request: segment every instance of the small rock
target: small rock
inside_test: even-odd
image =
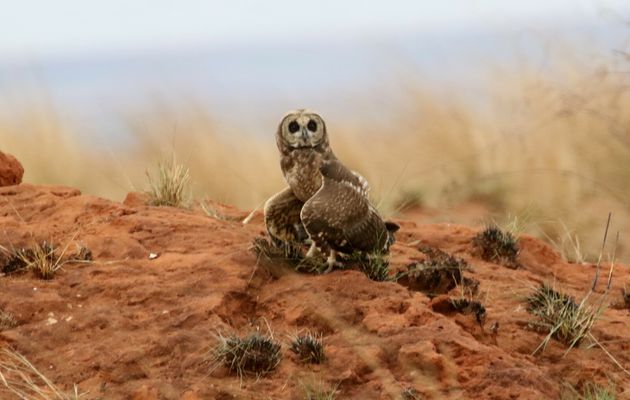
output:
[[[123,205],[130,207],[138,207],[146,205],[149,201],[149,197],[147,193],[139,192],[129,192],[123,201]]]
[[[24,170],[22,166],[18,160],[14,157],[12,155],[0,152],[0,187],[7,186],[17,185],[21,183],[23,178]]]

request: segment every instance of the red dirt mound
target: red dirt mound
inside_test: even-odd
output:
[[[16,158],[9,154],[4,153],[0,151],[0,187],[20,184],[24,173],[24,169],[20,163]]]
[[[477,298],[486,310],[481,320],[478,313],[455,312],[444,304],[444,294],[433,299],[394,282],[374,282],[357,270],[335,271],[326,275],[297,274],[288,267],[271,268],[251,251],[251,242],[265,231],[259,214],[245,227],[240,222],[247,213],[216,203],[218,219],[207,216],[203,211],[143,206],[139,196],[132,196],[123,204],[80,194],[78,190],[62,187],[42,187],[25,184],[0,189],[0,246],[16,249],[46,240],[74,252],[77,244],[91,249],[93,262],[66,264],[52,280],[40,280],[28,272],[0,277],[0,308],[14,315],[19,325],[0,331],[0,344],[20,352],[61,388],[70,389],[75,382],[88,399],[304,399],[303,387],[312,380],[337,389],[339,399],[404,399],[403,390],[413,388],[422,399],[537,399],[558,398],[564,383],[580,386],[588,382],[615,382],[619,392],[630,385],[630,380],[598,346],[590,347],[587,341],[564,356],[565,346],[553,340],[543,353],[531,355],[545,336],[527,326],[531,318],[522,299],[541,282],[551,282],[579,300],[592,282],[595,266],[568,264],[550,247],[531,237],[520,238],[520,269],[514,270],[476,258],[471,242],[478,230],[453,224],[420,224],[416,214],[412,220],[398,219],[402,227],[391,256],[392,274],[428,257],[427,247],[439,249],[469,263],[464,275],[479,282]],[[245,336],[258,328],[265,333],[270,327],[282,345],[283,358],[275,371],[258,379],[246,376],[241,379],[220,366],[212,371],[207,352],[216,342],[216,334]],[[630,368],[628,309],[608,307],[592,332],[626,369]],[[304,364],[289,350],[289,336],[306,330],[322,335],[327,359],[319,365]],[[610,302],[623,301],[619,288],[630,284],[627,266],[617,266]],[[0,399],[12,397],[0,389]],[[458,296],[456,287],[447,295]],[[601,294],[604,281],[596,289]]]

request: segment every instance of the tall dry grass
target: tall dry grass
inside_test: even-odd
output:
[[[612,210],[614,218],[613,230],[630,230],[630,202],[627,197],[630,180],[630,66],[611,64],[590,70],[565,68],[558,74],[517,72],[496,77],[486,108],[450,99],[425,89],[422,84],[412,83],[401,96],[398,111],[383,123],[362,115],[353,120],[329,121],[332,145],[339,158],[370,180],[374,199],[386,215],[396,213],[398,204],[410,193],[420,193],[428,206],[441,207],[473,201],[486,203],[499,219],[504,215],[518,216],[525,230],[556,242],[573,259],[596,253],[607,213]],[[0,111],[0,148],[17,156],[25,166],[27,182],[65,184],[77,187],[89,193],[121,200],[127,191],[146,189],[146,171],[173,154],[189,168],[196,199],[207,197],[244,208],[253,208],[284,187],[274,140],[275,125],[269,124],[267,137],[232,130],[222,119],[196,104],[185,104],[177,108],[156,105],[148,115],[152,117],[125,116],[126,125],[133,135],[122,147],[115,144],[97,145],[86,143],[86,134],[49,103],[17,112]],[[617,254],[625,255],[623,240]],[[573,234],[579,238],[581,245],[576,248]]]

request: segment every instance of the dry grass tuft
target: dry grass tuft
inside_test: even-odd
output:
[[[418,188],[413,189],[409,188],[403,190],[396,196],[396,200],[393,202],[393,206],[396,213],[401,212],[422,208],[425,204],[424,195],[422,191]]]
[[[302,245],[298,243],[288,243],[284,242],[274,245],[271,241],[264,237],[256,237],[252,244],[252,249],[259,259],[266,263],[267,266],[272,267],[287,265],[296,271],[304,271],[309,273],[322,274],[327,268],[327,264],[317,257],[304,257]]]
[[[0,245],[0,272],[7,275],[21,272],[32,271],[35,275],[41,279],[48,280],[54,278],[55,274],[63,268],[65,264],[72,263],[92,263],[92,253],[87,247],[77,245],[76,253],[70,255],[64,258],[72,241],[74,240],[74,235],[64,247],[61,251],[51,243],[44,241],[40,243],[36,243],[29,247],[10,250]]]
[[[604,308],[603,304],[595,305],[589,303],[589,294],[578,304],[572,297],[555,290],[547,284],[541,284],[527,299],[528,311],[537,317],[536,321],[531,322],[533,326],[548,333],[543,341],[534,352],[545,349],[552,337],[568,346],[568,351],[579,344],[582,340],[588,336],[593,325],[600,316]]]
[[[457,298],[449,300],[451,303],[455,311],[464,314],[470,314],[474,315],[477,322],[481,325],[485,324],[486,316],[486,310],[484,306],[478,301],[465,298]]]
[[[219,212],[217,208],[211,205],[207,200],[204,200],[199,202],[200,207],[207,216],[217,220],[226,221],[230,219],[225,215],[223,213]]]
[[[19,250],[16,254],[26,266],[25,268],[34,272],[37,277],[46,280],[52,279],[59,270],[61,270],[65,262],[61,260],[68,246],[64,248],[61,254],[57,254],[56,249],[53,244],[47,242],[43,242],[40,244],[36,244],[28,249]]]
[[[421,400],[422,397],[420,395],[416,389],[412,387],[407,387],[402,390],[401,395],[402,400]]]
[[[274,370],[280,362],[282,357],[280,344],[270,335],[264,335],[258,332],[255,332],[243,338],[233,335],[226,337],[219,335],[217,337],[217,343],[211,350],[211,357],[214,365],[224,365],[230,372],[237,373],[241,378],[247,375],[254,375],[258,377],[268,374]]]
[[[330,387],[323,382],[319,381],[320,382],[314,382],[302,383],[302,389],[303,395],[304,400],[336,400],[338,393],[337,387]]]
[[[0,268],[0,272],[3,274],[8,275],[25,271],[28,265],[23,259],[28,254],[25,249],[20,249],[13,252],[1,246],[0,247],[1,259]]]
[[[518,242],[512,233],[502,230],[494,225],[490,225],[474,237],[472,242],[474,247],[478,250],[482,258],[487,261],[500,263],[510,268],[516,269],[520,267],[517,259],[519,251]]]
[[[459,285],[461,286],[462,295],[474,296],[478,290],[479,282],[471,278],[464,277],[463,272],[471,269],[467,262],[463,259],[452,256],[439,249],[426,246],[419,248],[426,256],[425,260],[408,265],[406,271],[400,275],[398,282],[412,290],[422,291],[431,297],[441,294],[445,294]]]
[[[11,329],[17,326],[18,324],[17,320],[15,318],[12,314],[0,308],[0,332],[4,330]]]
[[[530,207],[536,210],[540,220],[561,220],[580,241],[580,251],[585,258],[597,254],[598,236],[593,233],[602,209],[613,210],[621,227],[630,224],[630,208],[625,196],[630,170],[619,166],[630,165],[630,137],[626,128],[630,122],[630,97],[627,90],[630,76],[626,59],[594,60],[591,65],[570,65],[558,57],[556,67],[544,72],[524,67],[493,76],[493,84],[482,91],[484,100],[467,103],[431,90],[412,76],[405,76],[406,88],[388,113],[372,117],[366,113],[344,113],[344,118],[327,117],[331,132],[331,143],[336,155],[351,168],[360,172],[371,183],[374,200],[386,214],[395,211],[416,193],[422,193],[422,202],[428,207],[445,207],[475,200],[498,208],[497,213],[502,214]],[[120,200],[134,187],[144,184],[146,166],[153,165],[155,154],[170,154],[175,147],[178,154],[185,154],[186,164],[195,180],[194,190],[198,196],[205,196],[245,209],[253,208],[284,187],[273,136],[280,115],[245,121],[260,129],[236,131],[230,120],[216,121],[207,104],[193,101],[165,104],[148,100],[145,108],[139,111],[124,110],[118,122],[133,133],[118,140],[103,137],[99,129],[81,126],[69,110],[60,109],[45,96],[25,98],[24,105],[0,109],[0,139],[4,151],[14,154],[25,166],[25,182],[68,184],[88,193]],[[564,233],[564,229],[531,227],[527,233],[560,241]],[[620,259],[627,260],[626,249],[620,249]],[[32,143],[39,143],[38,153],[32,152]],[[102,138],[95,147],[93,138]]]
[[[189,169],[182,164],[177,162],[174,155],[169,162],[159,162],[157,168],[157,177],[153,177],[147,172],[146,174],[150,188],[148,192],[149,198],[149,204],[153,206],[168,206],[172,207],[185,208],[189,206],[191,199],[190,176]]]
[[[321,336],[317,337],[310,333],[299,335],[292,337],[291,344],[289,349],[299,357],[300,361],[307,363],[320,364],[325,360],[324,345]]]
[[[25,357],[18,353],[8,349],[4,348],[0,350],[0,394],[13,395],[17,398],[23,400],[78,400],[84,396],[80,394],[75,384],[72,393],[67,393],[63,391],[56,386],[29,362]],[[4,396],[0,396],[2,399],[7,398]]]
[[[569,386],[567,388],[561,395],[561,400],[615,400],[617,397],[614,385],[610,384],[608,386],[604,386],[590,382],[588,382],[583,387],[581,391]]]
[[[367,254],[357,253],[350,256],[350,260],[352,264],[357,264],[360,270],[371,280],[379,282],[390,281],[394,281],[398,278],[390,276],[389,265],[389,259],[388,255],[380,252],[375,252]]]

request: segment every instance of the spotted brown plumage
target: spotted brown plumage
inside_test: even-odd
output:
[[[350,254],[355,252],[370,253],[387,253],[394,240],[393,234],[398,230],[398,225],[384,221],[366,196],[364,179],[352,171],[348,169],[338,160],[324,161],[320,168],[323,183],[319,190],[305,203],[300,214],[301,219],[306,231],[317,247],[323,252],[329,254],[328,262],[330,271],[335,263],[335,252]]]
[[[306,110],[297,110],[287,113],[281,120],[276,133],[276,141],[280,154],[280,164],[282,172],[289,186],[270,198],[266,203],[264,208],[265,222],[268,231],[274,242],[300,242],[307,238],[299,216],[302,206],[321,186],[322,181],[319,169],[323,161],[337,159],[330,147],[325,123],[319,114]]]
[[[266,227],[274,243],[278,245],[285,243],[291,244],[300,243],[310,237],[312,244],[307,257],[314,256],[317,248],[328,254],[329,270],[335,263],[335,252],[351,253],[355,251],[366,252],[386,252],[393,239],[394,225],[386,225],[368,199],[369,185],[363,177],[345,167],[335,156],[330,146],[325,123],[317,113],[305,110],[289,112],[281,121],[275,136],[280,155],[280,167],[289,186],[269,199],[265,205],[264,211]]]

